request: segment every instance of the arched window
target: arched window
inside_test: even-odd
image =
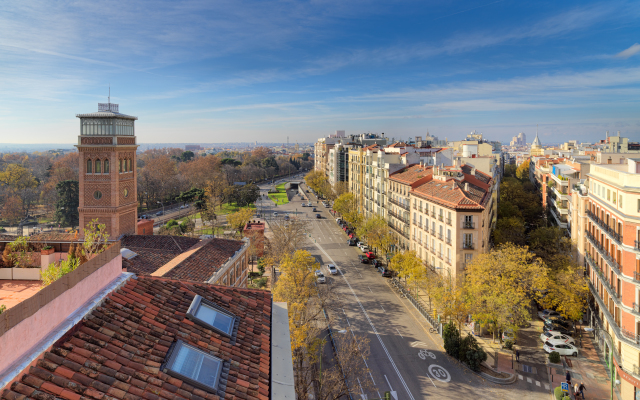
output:
[[[108,174],[110,172],[109,168],[110,169],[109,161],[110,160],[106,159],[104,161],[104,173]]]
[[[86,173],[92,173],[92,167],[93,163],[91,159],[89,159],[87,160],[86,169]]]
[[[122,173],[123,171],[123,161],[121,158],[119,161],[119,173]]]
[[[124,171],[129,172],[130,170],[130,159],[126,159],[125,162],[126,160],[126,170]]]
[[[101,164],[102,164],[100,159],[97,159],[95,162],[95,173],[101,173]]]
[[[133,166],[132,159],[129,159],[129,171],[132,172],[133,170]]]

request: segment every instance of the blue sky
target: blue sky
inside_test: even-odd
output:
[[[33,1],[5,2],[0,10],[0,143],[74,143],[80,126],[74,114],[96,111],[98,102],[105,102],[110,83],[113,103],[119,103],[121,112],[138,116],[137,129],[139,142],[170,142],[287,141],[311,142],[340,128],[350,133],[381,132],[400,139],[428,133],[457,140],[472,130],[483,132],[488,139],[506,141],[522,130],[531,141],[538,123],[542,142],[559,142],[574,139],[593,141],[603,138],[606,129],[640,141],[640,1],[475,1],[258,1]]]

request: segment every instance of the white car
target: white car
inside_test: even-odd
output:
[[[326,283],[326,279],[324,275],[321,271],[317,270],[319,271],[315,271],[315,274],[317,278],[317,282],[321,284]]]
[[[365,253],[369,251],[369,247],[368,246],[363,244],[363,245],[360,246],[360,250],[361,249],[363,253]]]
[[[549,317],[555,316],[559,316],[561,315],[557,312],[553,310],[547,309],[544,310],[538,313],[539,318],[546,321]]]
[[[543,332],[540,337],[543,342],[548,342],[554,345],[559,344],[574,344],[575,340],[571,337],[560,333],[556,331],[549,331],[547,332]]]
[[[543,349],[548,353],[555,351],[562,355],[568,355],[576,357],[579,352],[578,348],[570,344],[562,344],[554,345],[548,342],[544,345]]]
[[[338,273],[338,271],[335,265],[331,264],[328,264],[327,267],[328,270],[331,275],[337,275]]]
[[[508,329],[502,332],[502,341],[507,342],[505,341],[510,341],[514,343],[516,342],[515,334],[514,334],[512,329]]]

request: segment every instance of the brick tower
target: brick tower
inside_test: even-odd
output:
[[[136,142],[134,121],[138,118],[118,113],[118,105],[110,103],[98,103],[99,112],[76,115],[80,120],[80,134],[78,138],[78,145],[80,169],[79,178],[79,222],[82,237],[84,234],[83,229],[91,220],[96,219],[105,224],[111,240],[117,240],[122,234],[136,234],[137,213]]]

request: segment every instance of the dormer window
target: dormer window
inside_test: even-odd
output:
[[[205,299],[196,294],[187,312],[186,317],[193,321],[208,329],[214,330],[227,336],[231,336],[236,316],[226,311],[225,311],[215,304]]]
[[[182,340],[178,340],[170,352],[168,359],[163,368],[164,372],[170,375],[187,382],[192,385],[208,391],[217,391],[217,387],[222,367],[223,360],[219,359],[196,347],[183,342]]]

